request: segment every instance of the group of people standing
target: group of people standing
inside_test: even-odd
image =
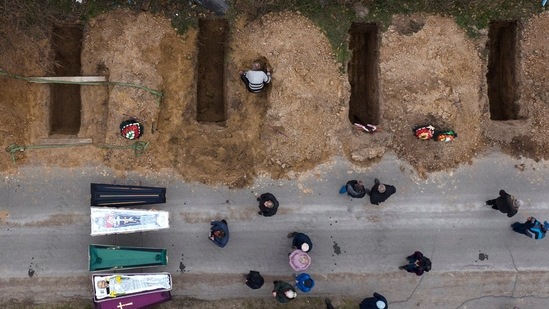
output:
[[[486,201],[485,204],[492,207],[494,209],[506,214],[510,218],[516,215],[520,207],[524,204],[522,200],[520,200],[509,194],[504,190],[500,190],[497,198]],[[543,239],[549,227],[549,222],[545,221],[543,224],[534,217],[531,216],[527,218],[526,223],[514,222],[511,226],[514,231],[534,239]]]
[[[286,236],[291,239],[291,251],[288,255],[290,267],[295,271],[293,283],[277,280],[273,282],[274,286],[272,292],[273,297],[280,303],[287,303],[296,298],[298,291],[305,293],[309,292],[315,287],[315,282],[311,275],[304,272],[310,266],[312,261],[309,255],[313,248],[313,243],[310,237],[306,234],[301,232],[293,231]],[[356,181],[349,181],[345,187],[349,187],[349,194],[360,195],[364,196],[368,194],[376,204],[385,201],[388,197],[396,192],[395,187],[390,185],[382,184],[376,178],[374,187],[370,190],[363,187],[362,182]],[[211,226],[208,238],[218,246],[222,248],[226,246],[229,240],[229,230],[227,220],[211,221]],[[259,210],[257,214],[266,217],[270,217],[276,214],[280,203],[272,193],[263,193],[257,197]],[[388,301],[381,295],[375,292],[373,297],[364,299],[360,304],[360,309],[383,309],[388,308]],[[252,270],[245,277],[245,284],[252,289],[260,289],[264,284],[264,279],[258,271]],[[329,299],[326,299],[326,304],[328,308],[334,308]]]
[[[289,255],[289,263],[293,270],[297,272],[302,272],[294,274],[294,284],[279,280],[275,280],[272,294],[279,303],[287,303],[296,298],[297,294],[297,290],[306,293],[311,291],[315,285],[315,281],[309,274],[304,272],[311,264],[311,259],[308,253],[312,252],[313,244],[309,236],[303,233],[297,232],[292,232],[287,235],[288,238],[292,238],[291,247],[293,251]]]
[[[370,198],[370,203],[376,205],[385,201],[392,195],[397,192],[394,186],[387,184],[382,184],[376,177],[374,180],[374,185],[371,189],[365,188],[364,184],[359,180],[351,180],[341,187],[339,191],[340,194],[346,194],[354,198],[362,198],[367,194]]]
[[[294,271],[301,272],[305,271],[310,265],[312,261],[308,253],[312,250],[313,244],[309,236],[303,233],[297,232],[291,232],[286,236],[292,239],[291,248],[293,251],[288,254],[289,264]],[[274,281],[274,288],[272,292],[273,296],[281,303],[286,303],[296,298],[297,294],[296,288],[304,293],[311,291],[315,284],[314,279],[307,273],[294,274],[294,284],[278,280]],[[224,219],[219,221],[215,220],[211,222],[210,230],[208,237],[213,243],[222,248],[226,246],[229,240],[229,230],[227,221]],[[264,193],[257,197],[259,210],[258,215],[269,217],[274,216],[277,212],[280,203],[272,193]],[[264,279],[258,271],[251,270],[245,277],[245,284],[253,289],[258,289],[262,287],[264,283]]]
[[[272,295],[279,303],[288,303],[297,297],[297,291],[307,293],[313,289],[315,282],[311,275],[304,272],[310,266],[312,261],[309,254],[314,246],[310,237],[304,233],[293,231],[286,236],[292,239],[291,244],[292,251],[288,254],[290,267],[295,271],[293,284],[280,280],[275,280]],[[375,177],[373,187],[368,190],[360,180],[351,180],[339,189],[339,193],[348,195],[354,198],[362,198],[368,195],[370,199],[370,203],[376,205],[385,201],[392,195],[396,193],[396,188],[391,185],[382,183]],[[517,213],[518,209],[525,203],[500,189],[499,196],[484,203],[512,218]],[[528,236],[534,239],[542,239],[549,228],[549,222],[545,221],[543,224],[534,217],[528,217],[525,223],[516,222],[511,225],[514,231]],[[398,268],[420,276],[431,270],[431,260],[425,256],[419,250],[406,257],[406,263]],[[229,240],[229,230],[227,221],[223,219],[219,221],[212,221],[208,238],[221,248],[226,246]],[[263,193],[257,197],[259,210],[258,215],[269,217],[276,215],[280,203],[272,193]],[[388,309],[387,299],[378,293],[374,293],[373,297],[366,298],[360,304],[360,309]],[[251,270],[245,277],[245,284],[253,289],[260,289],[264,283],[264,279],[258,271]],[[325,299],[327,309],[334,309],[330,299]]]

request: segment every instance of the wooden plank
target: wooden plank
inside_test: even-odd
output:
[[[35,77],[40,80],[35,80],[31,79],[28,81],[35,83],[43,83],[66,82],[106,82],[107,80],[105,76],[68,76],[64,77]]]
[[[64,144],[77,145],[81,145],[92,144],[92,139],[90,138],[69,138],[62,137],[58,138],[45,138],[38,141],[38,145],[57,145]]]

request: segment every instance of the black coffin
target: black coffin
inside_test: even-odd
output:
[[[141,186],[116,185],[110,184],[101,184],[91,183],[91,206],[109,206],[116,207],[140,205],[166,203],[166,188],[149,187]]]

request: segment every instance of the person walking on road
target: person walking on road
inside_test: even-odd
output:
[[[379,205],[379,203],[386,201],[392,194],[396,193],[396,189],[394,186],[380,183],[379,179],[375,178],[374,182],[375,182],[374,186],[370,189],[371,190],[365,189],[367,194],[370,196],[370,203],[375,205]]]
[[[526,222],[522,223],[516,222],[511,225],[514,231],[521,234],[524,234],[531,238],[536,239],[543,239],[546,233],[549,228],[549,222],[545,221],[543,224],[533,217],[528,217]]]
[[[387,299],[383,296],[377,293],[374,293],[373,296],[374,297],[366,298],[359,304],[359,308],[362,309],[388,309],[388,304]]]
[[[290,284],[286,282],[282,281],[274,281],[274,288],[272,292],[273,297],[275,297],[279,303],[287,303],[296,298],[297,294],[297,293],[293,286]]]
[[[350,196],[354,198],[361,198],[365,196],[367,191],[362,182],[363,181],[357,180],[350,180],[345,185],[341,187],[339,193],[342,194],[346,193]]]
[[[222,219],[224,220],[218,221],[211,221],[211,230],[209,233],[209,239],[217,245],[222,248],[226,246],[229,240],[229,233],[228,226],[226,220]]]
[[[399,269],[403,269],[410,273],[414,273],[418,276],[421,276],[425,272],[429,272],[431,269],[431,260],[423,255],[421,252],[417,251],[412,255],[406,257],[408,264],[399,267]]]
[[[310,256],[306,253],[298,249],[295,250],[289,254],[289,263],[292,268],[296,271],[303,271],[307,269],[310,265],[311,264],[311,260]]]
[[[489,200],[484,203],[487,205],[492,206],[492,208],[498,210],[503,213],[506,213],[508,217],[513,217],[517,213],[519,208],[523,205],[523,201],[522,201],[507,193],[503,190],[500,190],[499,193],[500,196],[495,199]]]
[[[311,251],[313,246],[312,242],[308,235],[301,233],[297,232],[293,232],[288,234],[287,238],[292,238],[293,236],[292,245],[292,249],[299,249],[302,251],[307,253]]]
[[[296,288],[305,293],[306,293],[310,292],[315,285],[315,281],[313,279],[309,274],[305,273],[301,273],[295,278],[296,284]]]
[[[260,212],[259,210],[258,214],[266,217],[270,217],[275,215],[279,206],[279,202],[278,201],[274,195],[270,193],[265,193],[260,195],[257,199],[258,202],[259,200],[259,206]]]
[[[264,71],[262,70],[261,65],[258,61],[252,63],[252,69],[247,71],[240,71],[240,77],[242,81],[246,86],[249,92],[254,93],[258,93],[262,91],[271,81],[271,73],[268,68]]]

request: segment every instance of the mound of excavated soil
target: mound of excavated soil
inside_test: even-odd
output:
[[[383,35],[381,49],[382,116],[384,120],[384,128],[394,135],[390,146],[401,157],[408,161],[421,172],[428,172],[456,166],[471,159],[480,146],[481,137],[480,122],[486,115],[483,111],[486,102],[482,90],[484,86],[484,65],[478,54],[474,44],[452,19],[435,16],[416,16],[408,17],[398,16],[391,27]],[[431,141],[421,141],[412,136],[412,129],[417,126],[431,124],[440,129],[451,129],[458,132],[458,138],[450,143]]]
[[[380,132],[368,134],[354,130],[348,120],[350,88],[347,75],[342,73],[324,33],[308,19],[296,13],[268,14],[257,20],[238,19],[232,24],[226,48],[225,80],[226,116],[225,123],[201,123],[197,121],[197,29],[192,29],[180,37],[166,18],[150,14],[121,10],[108,13],[91,20],[85,27],[82,54],[82,75],[106,75],[110,81],[133,83],[164,91],[165,96],[158,105],[153,95],[140,89],[118,86],[82,86],[82,125],[78,138],[93,138],[95,146],[107,145],[126,146],[134,143],[119,136],[118,124],[127,117],[136,117],[143,121],[146,130],[141,140],[151,142],[144,155],[136,158],[131,150],[107,150],[92,146],[49,150],[30,150],[18,154],[18,164],[70,166],[106,164],[118,170],[150,171],[170,168],[187,180],[238,187],[249,185],[257,174],[285,177],[307,170],[335,155],[343,154],[358,165],[367,166],[391,149],[422,173],[445,169],[467,162],[484,149],[485,144],[501,145],[510,153],[543,159],[548,152],[546,111],[549,98],[546,86],[549,40],[543,29],[549,18],[548,13],[532,18],[521,30],[517,70],[520,83],[520,120],[498,122],[490,120],[486,78],[487,68],[487,33],[477,40],[470,39],[450,18],[437,16],[396,16],[388,30],[381,33],[379,56]],[[48,136],[49,86],[2,78],[0,86],[0,130],[3,134],[2,146],[35,143]],[[273,69],[273,82],[262,94],[249,94],[239,79],[238,72],[249,68],[252,60],[264,56]],[[27,66],[18,65],[19,73],[26,75],[45,75],[39,64],[43,54],[35,54],[28,48],[2,54],[0,67],[9,69],[13,57],[26,58]],[[412,127],[429,123],[458,132],[459,137],[451,143],[417,140],[412,134]],[[0,157],[0,170],[6,170],[12,164],[7,154]],[[37,42],[47,48],[49,42]]]

